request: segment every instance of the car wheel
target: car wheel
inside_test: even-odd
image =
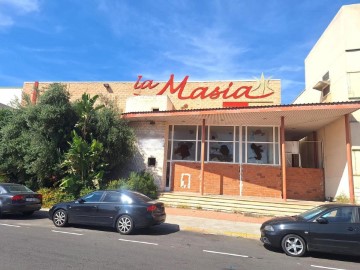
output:
[[[52,217],[53,222],[56,227],[63,227],[67,225],[67,214],[65,210],[61,209],[59,210],[57,210],[53,215],[53,219]]]
[[[283,250],[288,256],[299,257],[303,256],[306,252],[306,244],[304,240],[300,236],[292,234],[289,234],[284,237],[282,241],[282,248]]]
[[[21,213],[25,216],[30,216],[35,212],[33,211],[28,211]]]
[[[133,221],[131,217],[127,215],[123,215],[118,218],[116,228],[117,226],[117,231],[121,234],[126,235],[130,234],[133,231],[134,225]]]

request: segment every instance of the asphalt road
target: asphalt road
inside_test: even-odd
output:
[[[47,217],[47,213],[39,212],[28,218],[18,215],[5,216],[0,221],[0,270],[25,270],[80,269],[148,269],[232,269],[256,269],[279,270],[279,266],[283,269],[344,269],[351,270],[360,269],[360,258],[321,254],[311,254],[303,258],[295,258],[289,257],[279,251],[267,250],[259,241],[239,238],[195,233],[180,231],[177,224],[165,224],[145,230],[139,230],[134,235],[123,236],[109,228],[79,227],[56,228]]]

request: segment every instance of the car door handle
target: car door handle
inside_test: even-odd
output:
[[[347,230],[349,231],[353,231],[355,229],[352,227],[348,227]]]

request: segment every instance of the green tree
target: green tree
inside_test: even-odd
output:
[[[70,132],[73,128],[77,120],[75,112],[69,100],[69,94],[66,90],[66,86],[59,84],[52,84],[44,94],[40,96],[39,102],[35,105],[21,106],[16,110],[12,110],[6,117],[1,120],[4,124],[0,129],[0,160],[2,161],[0,165],[0,173],[5,174],[12,182],[25,183],[34,188],[52,186],[62,175],[61,161],[63,154],[69,147],[67,142],[70,138]]]
[[[121,119],[119,114],[116,109],[106,107],[99,111],[95,116],[94,121],[95,123],[92,132],[95,138],[102,143],[104,147],[103,159],[108,165],[107,170],[109,178],[117,178],[120,171],[133,155],[135,148],[135,135],[132,128],[129,127],[127,121]]]
[[[61,186],[75,195],[78,195],[81,189],[86,188],[99,187],[103,178],[104,170],[106,164],[102,161],[103,145],[94,138],[90,144],[80,136],[73,130],[73,137],[69,150],[65,154],[65,159],[62,165],[66,168],[68,175],[62,182]]]
[[[81,99],[75,102],[75,109],[79,117],[79,122],[75,125],[80,129],[82,136],[82,138],[87,139],[90,128],[89,126],[92,119],[95,115],[97,111],[105,107],[104,105],[99,105],[95,106],[96,101],[99,97],[100,96],[96,95],[92,97],[91,98],[89,94],[84,93],[81,98]]]

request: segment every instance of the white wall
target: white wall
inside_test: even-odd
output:
[[[165,189],[165,181],[164,162],[165,150],[168,139],[167,138],[167,130],[168,126],[163,122],[155,122],[155,124],[151,124],[148,122],[131,122],[130,125],[134,129],[136,136],[136,145],[137,151],[134,158],[130,163],[128,169],[127,167],[128,172],[133,171],[138,171],[145,170],[152,173],[155,179],[155,182],[162,191]],[[147,162],[149,157],[153,157],[156,158],[156,163],[155,167],[148,167]]]
[[[154,110],[155,108],[160,110],[161,111],[167,111],[172,110],[175,108],[174,107],[168,96],[159,96],[153,95],[155,96],[136,96],[127,98],[125,112],[150,112]]]
[[[342,118],[317,131],[318,135],[318,139],[323,142],[324,150],[324,159],[325,187],[325,196],[335,197],[343,193],[349,197],[348,173],[347,168],[346,146],[345,127],[345,121],[343,116]]]

